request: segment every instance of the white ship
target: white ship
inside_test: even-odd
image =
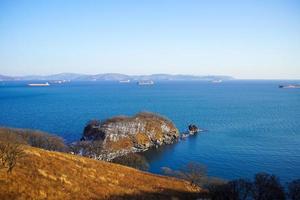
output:
[[[45,83],[31,83],[27,85],[29,86],[38,87],[49,86],[51,85],[47,82]]]
[[[300,88],[300,84],[296,84],[294,85],[291,84],[287,85],[279,85],[279,88],[289,89]]]
[[[213,80],[212,83],[221,83],[223,81],[221,80]]]
[[[148,81],[144,80],[142,81],[138,81],[137,84],[140,85],[153,85],[154,83],[154,81],[150,80]]]
[[[130,82],[129,78],[128,80],[120,80],[119,83],[130,83]]]
[[[70,82],[70,80],[55,80],[50,83],[60,84]]]

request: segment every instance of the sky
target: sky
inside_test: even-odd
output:
[[[230,75],[236,78],[249,79],[300,79],[300,0],[238,0],[234,1],[212,0],[113,0],[106,1],[91,0],[0,0],[0,74],[11,75],[42,75],[69,72],[90,74],[107,73],[142,74],[165,73],[176,74],[211,75]]]

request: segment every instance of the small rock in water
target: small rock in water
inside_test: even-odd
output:
[[[200,130],[195,124],[191,124],[188,126],[189,134],[192,135],[193,135],[199,132]]]

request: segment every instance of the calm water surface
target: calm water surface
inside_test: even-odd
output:
[[[121,114],[131,115],[143,110],[161,113],[171,119],[181,131],[184,131],[189,123],[195,123],[209,131],[176,144],[162,148],[154,152],[148,153],[148,158],[151,166],[150,172],[161,173],[160,167],[166,166],[176,169],[191,161],[196,161],[206,165],[210,175],[217,176],[228,179],[243,177],[252,177],[254,173],[261,171],[278,174],[284,182],[297,177],[300,178],[300,89],[279,89],[278,85],[285,81],[230,81],[219,84],[214,84],[206,82],[163,82],[150,86],[142,87],[135,84],[122,84],[106,82],[72,83],[47,87],[27,87],[25,83],[0,83],[0,125],[24,128],[38,129],[60,135],[68,141],[73,141],[80,138],[84,126],[87,121],[94,118],[101,119]]]

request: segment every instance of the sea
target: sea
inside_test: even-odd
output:
[[[172,120],[181,132],[186,131],[189,124],[195,124],[206,131],[172,145],[149,151],[146,156],[150,164],[150,172],[161,174],[161,167],[167,167],[177,170],[191,162],[201,163],[207,167],[208,175],[230,180],[242,177],[251,179],[257,172],[265,172],[277,175],[284,182],[300,177],[300,89],[279,89],[278,84],[300,83],[296,81],[274,80],[233,80],[220,83],[214,83],[207,81],[179,81],[155,82],[155,85],[140,86],[135,83],[101,82],[73,82],[61,84],[53,84],[48,87],[29,87],[26,82],[0,82],[0,126],[22,128],[36,129],[55,134],[64,138],[66,142],[79,140],[83,132],[83,128],[90,119],[103,119],[118,115],[133,115],[141,111],[147,111],[156,112],[167,117]]]

